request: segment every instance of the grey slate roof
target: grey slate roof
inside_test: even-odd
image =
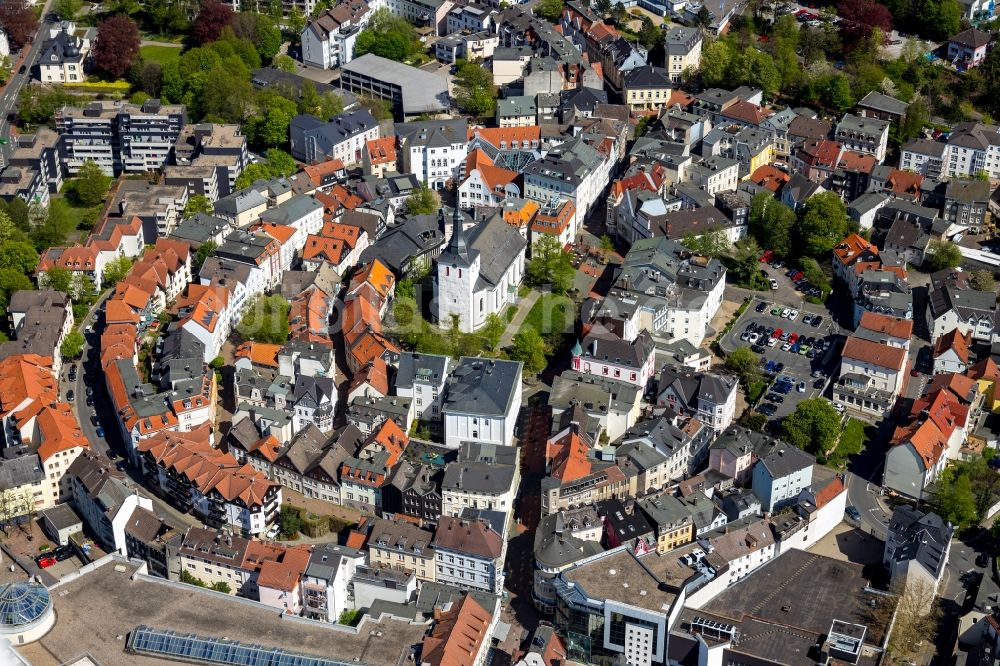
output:
[[[202,244],[230,230],[229,222],[214,216],[199,212],[187,220],[183,221],[171,231],[170,237],[190,242],[196,245]]]
[[[545,568],[556,568],[568,566],[580,560],[604,551],[599,542],[581,540],[568,533],[562,511],[543,517],[535,531],[533,553],[536,561]]]
[[[875,91],[871,91],[856,105],[863,108],[868,108],[879,111],[882,111],[897,115],[903,115],[906,111],[909,105],[907,103],[885,94]]]
[[[452,462],[446,469],[442,486],[443,490],[449,490],[497,495],[510,491],[517,469],[511,465],[503,465],[478,462]]]
[[[369,53],[344,64],[342,71],[351,72],[400,87],[403,108],[405,115],[418,114],[424,112],[436,113],[447,109],[448,84],[443,77]]]
[[[506,223],[500,214],[496,214],[481,222],[468,233],[471,251],[479,253],[481,258],[479,280],[476,286],[477,290],[484,288],[484,283],[494,287],[500,284],[507,270],[524,251],[527,245],[527,241],[514,226]]]
[[[315,545],[310,557],[309,563],[305,571],[305,575],[326,581],[331,581],[337,574],[342,558],[354,558],[358,556],[358,551],[350,547],[330,543]]]
[[[914,560],[921,564],[936,577],[940,575],[940,570],[946,563],[945,557],[954,529],[934,512],[925,514],[905,504],[896,507],[890,519],[889,528],[892,539],[902,541],[903,545],[894,552],[895,561]]]
[[[815,463],[815,458],[803,451],[790,445],[780,447],[759,461],[758,464],[763,465],[772,479],[779,479],[811,466]]]
[[[413,352],[403,352],[400,357],[395,379],[395,388],[412,388],[415,383],[434,385],[439,385],[446,377],[450,358],[446,356]]]
[[[467,142],[467,132],[468,124],[465,119],[444,119],[440,120],[399,123],[395,124],[395,131],[406,146],[425,146],[431,148],[439,148]]]
[[[445,388],[443,411],[447,412],[497,416],[505,415],[513,401],[515,393],[521,391],[520,380],[522,363],[517,361],[499,360],[474,357],[461,357]]]

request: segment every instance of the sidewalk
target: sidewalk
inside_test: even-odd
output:
[[[499,346],[502,348],[510,345],[514,336],[527,317],[531,309],[540,296],[540,291],[532,290],[527,296],[518,303],[518,309],[513,319],[509,322],[500,339]]]

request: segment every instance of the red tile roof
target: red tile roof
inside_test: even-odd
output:
[[[891,337],[900,338],[908,340],[912,337],[913,329],[913,321],[894,317],[868,311],[864,311],[858,327]]]
[[[898,347],[891,347],[887,345],[855,337],[849,337],[842,353],[842,358],[859,361],[871,365],[891,369],[897,371],[902,370],[906,351]]]

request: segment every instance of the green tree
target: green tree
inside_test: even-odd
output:
[[[33,273],[38,264],[39,256],[34,247],[29,243],[24,241],[10,240],[0,242],[0,266],[17,270],[26,275]]]
[[[929,245],[925,260],[925,262],[931,270],[935,271],[950,268],[956,268],[962,264],[963,258],[958,246],[951,242],[936,240],[932,240]]]
[[[33,290],[34,286],[29,278],[23,273],[14,268],[4,266],[0,268],[0,315],[6,314],[11,295],[16,291],[25,290]]]
[[[273,59],[272,66],[278,70],[290,73],[295,73],[296,67],[294,59],[284,54],[280,54]]]
[[[851,88],[850,81],[846,75],[839,73],[828,78],[822,90],[821,99],[825,105],[837,111],[843,112],[850,108],[854,105],[854,98]]]
[[[944,519],[960,526],[966,526],[977,520],[976,498],[973,492],[971,479],[968,475],[957,471],[953,468],[946,468],[942,473],[938,481],[934,502],[936,512]]]
[[[190,198],[185,206],[183,213],[183,219],[189,219],[198,213],[211,214],[214,212],[214,206],[211,200],[207,197],[203,195],[195,195]]]
[[[640,44],[648,50],[653,49],[657,44],[663,40],[663,31],[655,25],[647,16],[642,16],[642,27],[638,36]]]
[[[288,314],[290,307],[289,302],[282,297],[277,295],[268,296],[260,295],[251,305],[236,329],[244,339],[249,340],[274,344],[283,344],[288,340],[289,332]]]
[[[507,324],[506,320],[494,313],[487,316],[485,326],[480,330],[480,334],[484,340],[487,348],[491,351],[496,351],[499,345],[500,340],[506,328]],[[397,286],[397,296],[398,294],[398,284]]]
[[[731,275],[737,283],[750,289],[766,289],[770,286],[760,272],[760,265],[759,258],[762,253],[761,248],[754,238],[749,236],[736,243],[731,254],[725,262]]]
[[[570,253],[565,250],[556,236],[544,235],[531,246],[531,258],[526,269],[526,278],[529,284],[536,287],[550,285],[552,293],[559,294],[564,294],[572,287],[575,271]]]
[[[596,4],[596,8],[599,13],[602,17],[608,16],[611,10],[612,6],[610,0],[597,0]]]
[[[744,389],[748,388],[752,384],[760,377],[760,373],[759,356],[752,351],[747,347],[739,347],[726,357],[725,364],[726,368],[739,377]]]
[[[839,436],[841,417],[829,402],[822,398],[810,398],[799,403],[794,412],[782,420],[782,435],[787,442],[815,455],[824,455],[834,447]]]
[[[94,206],[102,202],[110,186],[111,178],[104,173],[95,161],[88,159],[81,166],[76,177],[73,182],[72,190],[82,205]]]
[[[23,235],[6,211],[0,211],[0,242],[4,242],[18,239]]]
[[[315,84],[307,79],[303,81],[299,103],[299,112],[305,114],[311,114],[324,120],[328,120],[343,112],[343,99],[330,91],[321,95],[317,92]]]
[[[529,373],[538,373],[546,366],[546,345],[539,332],[529,325],[521,329],[513,338],[513,343],[509,353],[511,358],[522,362]]]
[[[62,20],[71,21],[82,8],[82,0],[55,0],[52,6],[53,12]]]
[[[211,585],[210,589],[227,594],[231,594],[231,587],[227,582],[223,581],[217,581]]]
[[[81,357],[85,343],[84,337],[77,328],[73,328],[65,337],[60,347],[60,353],[64,359],[77,359]]]
[[[748,412],[741,418],[740,423],[743,427],[756,432],[763,432],[763,431],[767,424],[768,420],[765,415],[758,412]]]
[[[729,253],[731,245],[724,231],[718,228],[712,228],[700,234],[690,233],[681,240],[682,244],[694,253],[710,257],[719,257],[727,255]]]
[[[734,55],[728,43],[720,38],[704,46],[701,61],[701,74],[704,84],[709,87],[717,87],[726,83],[731,62]]]
[[[195,274],[199,271],[207,258],[212,255],[217,248],[217,244],[213,241],[207,241],[198,248],[193,261],[192,270]]]
[[[206,583],[186,570],[182,569],[180,573],[180,582],[203,588],[207,587]]]
[[[298,108],[297,104],[277,94],[267,93],[259,95],[257,100],[258,112],[244,123],[244,129],[248,139],[252,144],[262,147],[274,147],[286,144],[289,140],[289,129],[291,121],[298,113]]]
[[[802,210],[796,229],[799,250],[803,254],[827,261],[833,247],[844,239],[851,231],[856,229],[856,225],[847,215],[846,206],[840,196],[833,192],[824,192],[810,197]]]
[[[298,510],[291,506],[283,505],[280,510],[279,517],[279,530],[281,538],[288,540],[296,538],[304,527],[304,524]]]
[[[128,275],[133,263],[129,257],[122,256],[112,260],[105,266],[102,277],[103,281],[103,285],[105,288],[114,286]]]
[[[70,295],[74,294],[74,278],[72,273],[63,267],[53,266],[46,270],[44,282],[46,287]]]
[[[461,62],[458,66],[455,78],[455,95],[460,107],[465,113],[483,118],[493,116],[496,108],[497,90],[493,83],[492,74],[479,64],[470,62]]]
[[[987,270],[982,269],[973,271],[970,275],[970,283],[973,288],[978,291],[993,291],[995,288],[995,282],[993,274]]]
[[[560,19],[563,9],[563,0],[541,0],[536,6],[534,11],[536,15],[554,23]]]
[[[409,195],[405,201],[406,209],[410,215],[430,214],[437,212],[440,208],[440,198],[437,193],[426,184],[423,183]]]

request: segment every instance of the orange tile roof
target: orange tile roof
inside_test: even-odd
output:
[[[139,442],[137,446],[140,453],[147,454],[160,466],[184,477],[204,495],[217,493],[228,502],[240,501],[247,507],[262,506],[268,493],[279,486],[248,464],[241,465],[231,454],[212,448],[209,440],[211,425],[205,424],[196,430],[188,432],[159,432]]]
[[[765,119],[773,114],[773,110],[767,107],[762,107],[743,100],[741,100],[731,105],[721,112],[721,116],[725,118],[729,118],[742,121],[752,125],[758,125]]]
[[[388,355],[395,355],[401,353],[401,349],[382,334],[368,327],[351,345],[349,351],[355,363],[355,367],[362,367],[379,359],[383,359]]]
[[[250,540],[244,558],[244,567],[256,560],[260,564],[254,568],[258,570],[257,586],[289,592],[296,590],[309,563],[311,552],[311,546],[278,546],[274,544],[268,544],[255,540]]]
[[[859,361],[867,364],[899,371],[902,370],[906,350],[852,336],[848,338],[842,353],[842,358]]]
[[[933,357],[936,359],[946,351],[950,349],[954,350],[960,361],[967,365],[970,359],[971,332],[964,335],[960,330],[956,328],[941,336],[937,340],[934,345],[933,352]]]
[[[368,539],[368,534],[366,533],[355,530],[351,530],[348,535],[346,542],[346,546],[357,550],[363,549]]]
[[[297,230],[292,226],[270,222],[259,221],[250,227],[250,231],[255,231],[263,232],[283,245],[289,242],[295,234]]]
[[[178,327],[183,327],[190,322],[210,332],[214,332],[228,303],[228,292],[222,287],[212,287],[202,292],[201,296],[190,310],[188,315],[179,320]]]
[[[756,184],[766,188],[773,192],[777,192],[790,180],[790,176],[786,173],[770,165],[762,165],[755,170],[749,179]]]
[[[525,127],[496,128],[478,127],[470,127],[468,131],[468,137],[470,141],[477,136],[499,149],[502,143],[510,150],[516,145],[518,149],[538,144],[541,139],[541,126],[534,125]]]
[[[307,238],[302,254],[302,259],[310,261],[324,261],[339,266],[342,261],[346,258],[347,253],[344,241],[336,238],[328,238],[321,236],[311,234]]]
[[[523,198],[521,207],[517,210],[505,208],[502,214],[504,221],[516,227],[521,228],[531,223],[540,206],[537,202]]]
[[[845,487],[839,474],[833,478],[830,482],[817,492],[815,494],[815,503],[817,508],[821,508],[831,501],[841,493],[845,491]]]
[[[665,169],[660,165],[656,165],[651,172],[641,171],[626,178],[614,181],[611,187],[611,194],[616,197],[622,196],[626,191],[639,190],[645,190],[651,192],[658,192],[662,186],[665,178]]]
[[[532,223],[531,228],[533,232],[555,235],[561,235],[569,225],[575,216],[576,210],[573,202],[567,199],[561,203],[558,209],[552,211],[548,210],[539,212]]]
[[[346,165],[339,159],[334,159],[319,163],[305,166],[302,170],[306,173],[313,185],[318,186],[322,185],[324,176],[332,175],[344,170]]]
[[[844,265],[849,265],[857,261],[860,256],[866,258],[878,255],[878,248],[858,234],[852,233],[837,245],[833,251],[836,258]]]
[[[321,230],[319,235],[328,238],[342,240],[346,246],[353,249],[358,245],[361,235],[366,232],[359,227],[351,225],[332,222],[325,222]]]
[[[387,419],[374,431],[365,444],[365,449],[372,445],[388,452],[390,456],[386,463],[386,467],[392,467],[398,462],[409,442],[408,436],[394,420]]]
[[[282,446],[275,436],[269,435],[251,444],[248,448],[248,453],[257,453],[263,458],[269,462],[275,462],[280,457]]]
[[[289,318],[290,335],[292,339],[313,342],[318,342],[332,347],[332,341],[329,335],[328,324],[331,307],[330,297],[317,287],[312,286],[296,296],[291,302]]]
[[[351,282],[351,291],[364,282],[370,284],[383,299],[387,299],[394,286],[395,278],[388,266],[380,260],[376,258],[352,277]]]
[[[105,308],[105,321],[113,323],[131,323],[138,324],[141,318],[139,313],[132,307],[127,304],[124,300],[116,299],[112,299],[107,301]]]
[[[389,395],[389,386],[387,365],[380,357],[370,362],[363,368],[354,374],[348,387],[348,393],[350,393],[362,385],[366,383],[383,396]]]
[[[551,464],[550,476],[557,479],[563,484],[581,479],[589,475],[592,470],[592,461],[589,456],[590,446],[578,432],[570,430],[561,439],[550,439],[546,444],[546,458]]]
[[[864,311],[860,320],[859,328],[861,328],[892,337],[909,340],[912,336],[913,330],[913,321],[894,317],[868,311]]]
[[[282,346],[278,344],[265,343],[250,341],[246,341],[238,345],[235,352],[235,358],[238,359],[244,358],[248,359],[254,364],[276,368],[278,367],[278,355]]]
[[[997,382],[1000,378],[1000,367],[990,356],[971,366],[966,375],[973,379],[980,380]]]
[[[505,186],[515,180],[519,174],[515,172],[495,166],[492,160],[481,149],[477,148],[467,155],[466,166],[466,179],[470,176],[473,170],[478,171],[482,180],[492,192],[502,194]]]
[[[967,405],[973,401],[975,392],[979,389],[975,379],[965,375],[956,373],[939,373],[932,378],[925,390],[925,394],[929,395],[942,390],[950,393],[959,401]],[[917,409],[912,415],[917,415],[921,410]]]
[[[877,161],[874,155],[852,151],[844,151],[841,155],[838,167],[865,173],[870,173],[876,165]]]
[[[42,253],[36,271],[43,272],[53,267],[61,267],[71,271],[91,272],[95,270],[98,252],[96,248],[75,245],[70,247],[60,248],[50,248]]]
[[[890,446],[898,446],[910,444],[916,452],[920,458],[925,470],[932,469],[947,449],[946,439],[933,421],[929,419],[921,422],[917,421],[910,424],[896,428]]]
[[[886,181],[885,190],[893,193],[907,196],[913,198],[919,197],[921,193],[922,175],[897,169],[892,169]]]
[[[369,158],[371,164],[376,165],[395,163],[397,159],[396,152],[396,136],[386,136],[367,141],[366,148]]]
[[[52,367],[52,359],[34,354],[24,354],[7,357],[0,362],[0,415],[6,415],[26,401],[40,401],[44,403],[55,401],[58,395],[58,382]]]
[[[39,458],[44,462],[56,454],[76,448],[89,448],[89,442],[80,429],[79,423],[69,404],[60,402],[43,407],[36,418],[38,453]]]
[[[488,632],[492,615],[467,593],[464,598],[449,610],[442,612],[431,631],[423,640],[421,662],[430,666],[473,666],[484,642],[491,639]]]
[[[814,140],[807,141],[799,150],[800,153],[799,158],[808,165],[833,169],[838,163],[841,151],[841,144],[831,140],[823,139],[818,141]]]

